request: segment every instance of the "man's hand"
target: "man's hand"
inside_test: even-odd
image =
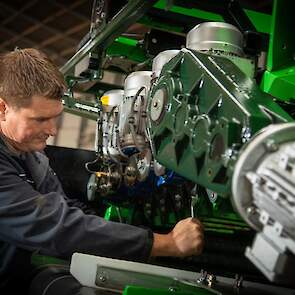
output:
[[[192,218],[188,218],[178,222],[175,226],[171,232],[165,235],[159,234],[154,233],[154,241],[151,253],[151,256],[170,256],[181,257],[195,255],[199,255],[202,251],[204,242],[203,227],[199,220]]]

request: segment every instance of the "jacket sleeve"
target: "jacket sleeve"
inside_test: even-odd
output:
[[[129,260],[146,261],[149,257],[153,241],[153,233],[144,229],[129,225],[107,221],[100,217],[93,215],[86,215],[78,208],[68,206],[68,205],[62,194],[56,192],[52,192],[45,194],[41,194],[22,178],[19,175],[12,163],[0,158],[0,239],[13,244],[18,247],[32,251],[39,251],[41,254],[55,256],[68,259],[75,252],[79,252],[102,256]]]

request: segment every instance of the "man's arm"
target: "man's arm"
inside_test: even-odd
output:
[[[151,256],[179,256],[198,255],[202,251],[203,245],[203,229],[201,223],[196,219],[188,218],[188,219],[180,221],[171,232],[167,235],[162,235],[154,233],[152,236],[153,240],[153,244]],[[56,181],[50,181],[51,184],[58,182],[55,186],[60,188],[56,191],[63,191],[59,182],[56,177]],[[76,207],[76,203],[72,201],[65,196],[68,205]],[[78,207],[85,213],[88,213],[79,206]]]
[[[27,182],[20,177],[14,167],[10,162],[0,158],[0,203],[0,223],[1,229],[0,240],[8,242],[16,246],[33,251],[38,250],[43,254],[68,258],[74,252],[79,252],[116,258],[145,261],[151,256],[160,256],[164,255],[181,256],[190,255],[197,252],[190,245],[197,244],[202,235],[197,225],[189,219],[179,222],[170,234],[162,236],[140,228],[129,225],[105,221],[103,218],[92,215],[86,215],[77,208],[68,206],[62,194],[53,191],[47,194],[41,194],[37,191]]]
[[[80,209],[73,207],[69,207],[62,193],[54,190],[47,193],[41,193],[33,188],[31,184],[27,182],[24,176],[13,162],[13,159],[0,153],[0,241],[6,242],[20,248],[26,249],[32,251],[40,251],[41,254],[55,256],[65,258],[69,258],[75,252],[79,252],[102,256],[131,260],[145,261],[149,258],[153,240],[153,236],[150,231],[137,227],[125,224],[109,222],[100,217],[92,215],[85,215]]]

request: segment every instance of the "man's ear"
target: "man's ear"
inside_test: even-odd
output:
[[[6,102],[0,97],[0,121],[5,121],[6,119],[6,114],[8,107]]]

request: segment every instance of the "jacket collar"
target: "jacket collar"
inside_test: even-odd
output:
[[[12,156],[20,158],[21,157],[21,153],[16,153],[18,152],[14,151],[10,148],[9,147],[7,143],[6,142],[5,137],[0,131],[0,149],[4,151],[6,153]]]

